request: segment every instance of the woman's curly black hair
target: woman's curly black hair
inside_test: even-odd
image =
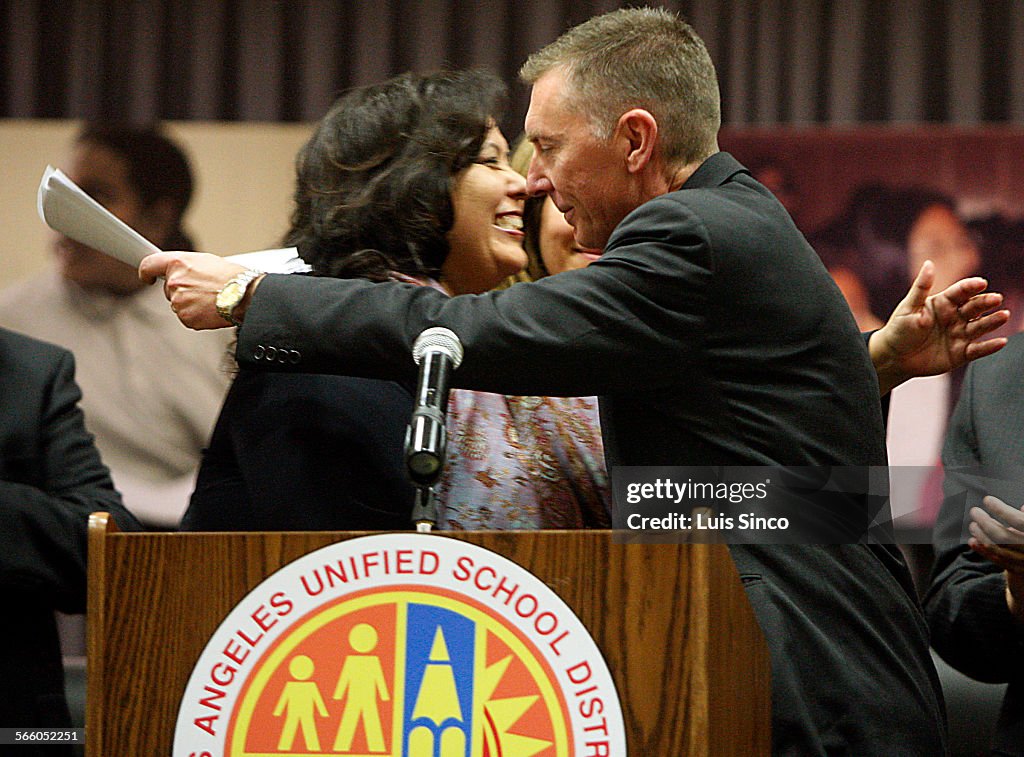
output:
[[[507,98],[505,86],[494,74],[480,70],[423,74],[406,73],[388,81],[351,90],[336,102],[296,157],[295,206],[285,244],[294,245],[316,275],[350,278],[386,279],[390,271],[436,278],[449,250],[446,235],[455,222],[451,196],[456,177],[476,159],[489,129],[499,117]]]

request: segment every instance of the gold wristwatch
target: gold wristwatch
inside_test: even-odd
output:
[[[248,269],[233,277],[221,288],[216,297],[215,303],[217,312],[220,316],[236,327],[242,324],[233,315],[235,309],[244,298],[249,286],[253,280],[262,275],[262,272],[254,269]]]

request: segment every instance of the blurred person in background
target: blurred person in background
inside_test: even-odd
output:
[[[976,680],[1007,685],[993,735],[992,754],[1024,757],[1024,507],[1024,438],[1019,431],[1024,423],[1024,334],[1016,334],[999,354],[969,366],[943,447],[944,498],[933,533],[935,563],[923,602],[935,651],[954,668]]]
[[[200,458],[230,380],[222,365],[230,335],[220,334],[195,338],[171,317],[158,293],[140,284],[135,268],[57,233],[52,246],[53,265],[48,271],[13,284],[0,292],[0,324],[69,349],[75,355],[86,423],[128,508],[143,522],[153,528],[175,528],[186,506]],[[88,123],[74,139],[64,172],[89,195],[161,249],[192,249],[194,244],[182,226],[193,192],[193,174],[183,150],[157,129]]]

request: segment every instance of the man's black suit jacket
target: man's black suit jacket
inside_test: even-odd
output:
[[[1003,570],[966,546],[970,507],[981,507],[982,497],[990,494],[1017,508],[1024,502],[1024,371],[1024,334],[1014,336],[1000,353],[969,366],[956,409],[950,421],[943,453],[945,499],[934,530],[936,556],[931,583],[925,598],[925,608],[936,651],[955,668],[980,681],[1008,684],[993,744],[998,754],[1024,756],[1024,626],[1012,618],[1005,603]]]
[[[77,613],[85,611],[87,522],[90,512],[112,511],[122,529],[135,529],[139,526],[123,507],[83,421],[71,352],[0,328],[0,540],[0,592],[5,610],[0,632],[0,725],[7,727],[59,727],[71,725],[64,694],[62,664],[54,610]],[[28,757],[33,747],[16,747],[15,751]],[[46,747],[43,754],[57,754],[60,748]]]
[[[628,216],[612,234],[602,258],[585,269],[483,295],[448,298],[425,287],[269,276],[260,283],[239,333],[237,356],[242,365],[277,370],[337,373],[412,381],[415,370],[409,348],[422,329],[439,324],[457,332],[465,348],[465,359],[453,378],[458,386],[511,394],[599,396],[608,465],[885,466],[886,460],[877,382],[865,345],[838,288],[779,203],[727,153],[717,153],[702,164],[681,189],[647,202]],[[775,754],[940,755],[945,751],[941,692],[929,655],[925,627],[908,574],[894,546],[849,544],[832,546],[736,546],[731,551],[771,650],[773,673],[773,741]]]

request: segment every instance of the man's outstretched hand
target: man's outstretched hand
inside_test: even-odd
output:
[[[148,256],[141,261],[138,274],[144,282],[151,284],[159,278],[164,278],[164,291],[172,310],[186,327],[198,330],[222,328],[232,325],[218,314],[216,307],[217,294],[231,278],[244,271],[244,267],[212,254],[195,252],[159,252]],[[242,320],[246,308],[258,281],[254,281],[249,287],[246,297],[235,309],[233,315],[238,320]]]
[[[1008,322],[1010,315],[1007,309],[996,310],[1003,302],[1002,294],[985,291],[988,284],[984,278],[974,277],[962,279],[936,294],[929,294],[935,278],[934,265],[930,260],[924,262],[908,293],[895,309],[884,326],[871,336],[868,347],[879,378],[880,391],[883,395],[910,378],[942,374],[979,358],[995,353],[1006,344],[1006,337],[982,339]]]

